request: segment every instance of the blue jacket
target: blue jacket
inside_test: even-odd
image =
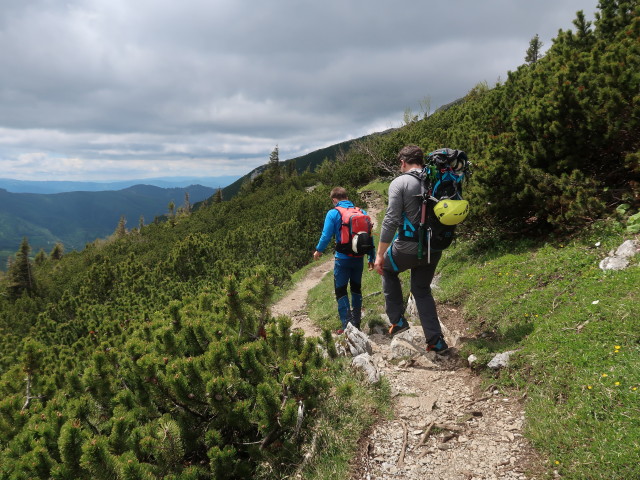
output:
[[[319,241],[315,249],[320,252],[324,252],[332,237],[335,237],[338,244],[341,240],[341,236],[340,232],[342,223],[341,214],[337,209],[333,208],[327,212],[322,233]],[[354,207],[354,204],[348,200],[342,200],[335,206],[346,207],[344,208]],[[346,259],[355,258],[339,252],[335,252],[335,258]],[[370,264],[374,262],[375,246],[368,255]],[[362,212],[366,214],[366,210]]]

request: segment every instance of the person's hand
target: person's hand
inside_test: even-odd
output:
[[[322,256],[322,252],[320,252],[316,250],[313,255],[313,259],[316,260],[317,260]]]
[[[377,273],[381,275],[383,274],[384,256],[382,255],[378,255],[374,264],[374,268]]]

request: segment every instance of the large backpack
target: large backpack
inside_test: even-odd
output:
[[[336,244],[336,251],[351,256],[362,256],[371,252],[373,247],[372,228],[371,218],[358,207],[343,207],[335,206],[336,210],[340,213],[341,217],[340,242]]]
[[[409,173],[421,181],[421,189],[422,205],[420,222],[415,228],[418,234],[418,258],[423,258],[424,246],[427,246],[427,255],[429,263],[431,251],[441,251],[450,246],[455,237],[456,226],[467,216],[469,207],[467,202],[462,200],[462,187],[464,179],[471,175],[470,168],[470,163],[465,152],[448,148],[443,148],[430,153],[426,157],[425,168],[419,174]]]

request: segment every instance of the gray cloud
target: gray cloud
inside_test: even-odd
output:
[[[153,174],[160,164],[170,169],[182,161],[198,175],[244,173],[265,162],[276,143],[285,159],[353,137],[399,124],[406,107],[419,112],[421,101],[428,96],[432,110],[463,95],[478,82],[486,81],[491,85],[522,63],[529,40],[537,32],[547,47],[560,28],[569,29],[578,9],[592,19],[598,0],[537,1],[509,0],[402,1],[368,0],[337,1],[279,0],[271,2],[188,0],[74,0],[63,2],[48,0],[7,1],[0,12],[0,158],[4,176],[64,178],[72,172],[93,179],[112,179],[130,176],[131,162]],[[111,169],[99,169],[106,159],[115,162]],[[38,161],[47,165],[46,172],[35,169]],[[38,159],[21,163],[20,158]]]

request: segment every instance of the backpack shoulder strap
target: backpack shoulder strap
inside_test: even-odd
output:
[[[424,171],[418,172],[417,172],[415,170],[408,172],[404,172],[399,175],[400,176],[404,175],[408,175],[413,177],[419,180],[422,180]]]

